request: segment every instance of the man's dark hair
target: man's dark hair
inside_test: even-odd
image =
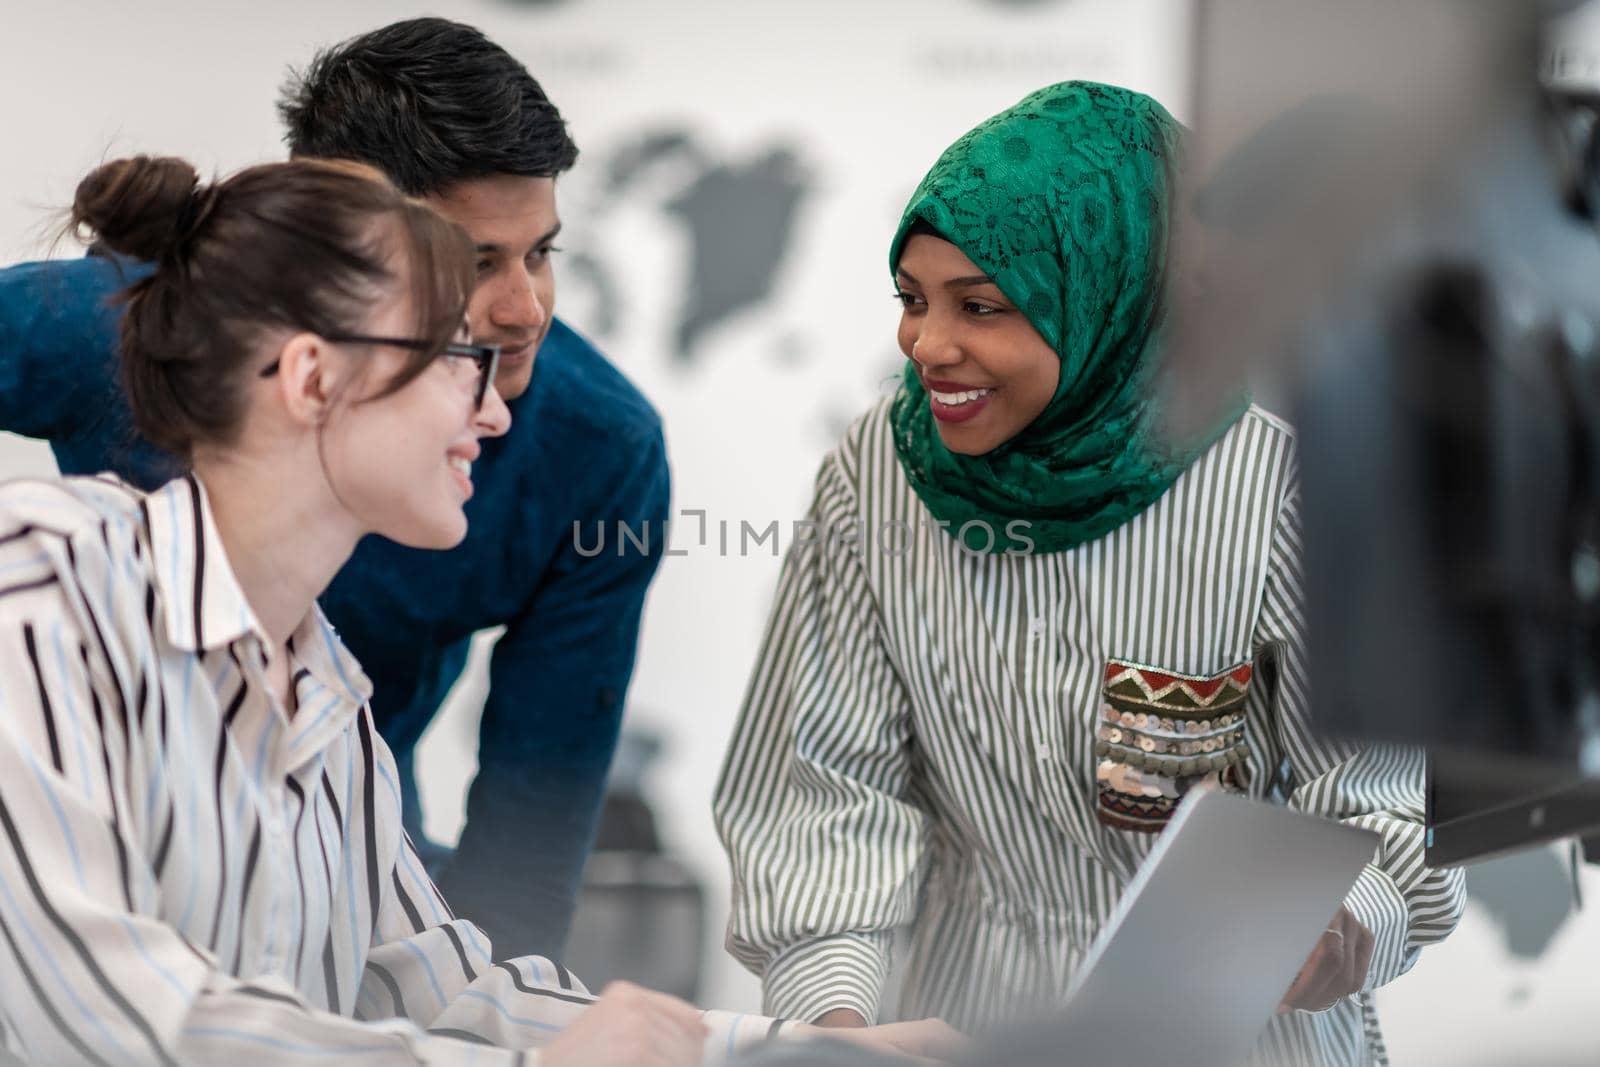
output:
[[[401,190],[412,195],[438,194],[460,182],[502,174],[552,178],[572,167],[578,152],[558,111],[525,67],[474,27],[431,16],[397,22],[319,52],[304,72],[292,71],[278,103],[291,155],[357,160],[381,169]]]

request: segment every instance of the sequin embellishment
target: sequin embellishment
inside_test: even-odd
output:
[[[1183,795],[1203,780],[1212,779],[1231,791],[1244,788],[1245,764],[1250,752],[1245,736],[1245,707],[1254,667],[1247,662],[1211,677],[1181,675],[1111,659],[1106,667],[1102,714],[1094,750],[1097,757],[1098,817],[1104,824],[1125,830],[1159,832],[1170,819]]]

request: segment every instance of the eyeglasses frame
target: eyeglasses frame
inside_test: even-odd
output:
[[[481,411],[489,387],[497,374],[501,351],[499,345],[482,345],[465,342],[448,342],[436,354],[436,358],[453,357],[470,358],[477,364],[480,376],[474,395],[474,411]],[[435,347],[432,342],[410,338],[399,338],[349,334],[322,335],[327,342],[389,346],[416,351],[426,351]],[[273,377],[280,369],[279,361],[275,360],[260,371],[259,378]]]

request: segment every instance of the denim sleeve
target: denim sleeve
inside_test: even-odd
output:
[[[81,259],[26,263],[0,270],[0,430],[48,441],[64,473],[93,473],[110,469],[147,488],[161,483],[177,471],[172,460],[137,438],[119,380],[118,355],[122,309],[117,298],[124,289],[149,273],[148,265],[90,255]]]
[[[142,273],[142,268],[122,269],[116,262],[92,256],[75,260],[26,263],[0,270],[0,429],[52,441],[75,436],[99,415],[98,403],[115,387],[121,311],[115,301],[118,292]]]
[[[489,691],[480,728],[478,773],[469,793],[465,826],[454,858],[439,882],[455,910],[487,929],[503,954],[559,957],[567,935],[584,866],[594,835],[633,666],[644,597],[663,554],[671,485],[664,445],[657,428],[648,442],[632,452],[631,468],[596,483],[606,486],[606,497],[584,517],[586,525],[599,520],[607,526],[607,550],[590,556],[568,534],[552,570],[524,614],[510,624],[492,653]],[[632,541],[619,553],[618,522],[649,533],[648,547],[639,550]]]

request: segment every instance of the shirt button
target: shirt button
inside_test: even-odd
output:
[[[1054,753],[1051,747],[1047,746],[1040,746],[1037,750],[1037,758],[1040,763],[1049,763],[1053,758]]]
[[[1038,639],[1044,635],[1046,627],[1046,623],[1043,617],[1034,617],[1029,624],[1029,634],[1031,638]]]

